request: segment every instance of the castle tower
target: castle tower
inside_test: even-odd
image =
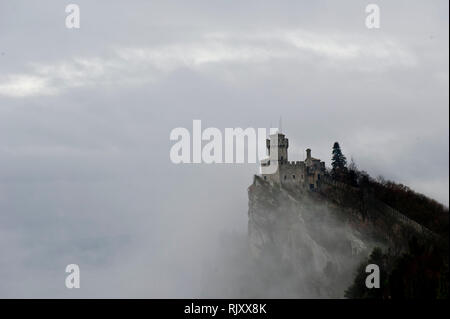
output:
[[[271,183],[276,183],[285,187],[304,188],[312,190],[320,188],[321,180],[326,171],[324,162],[311,156],[311,149],[306,149],[306,157],[305,161],[288,162],[288,152],[289,142],[285,135],[280,132],[278,132],[269,136],[269,139],[266,139],[266,145],[269,157],[261,161],[261,177],[265,180]]]
[[[279,163],[277,164],[287,163],[288,159],[288,149],[289,143],[287,139],[284,134],[278,132],[269,136],[269,139],[266,140],[266,144],[269,156],[269,160],[273,163]]]

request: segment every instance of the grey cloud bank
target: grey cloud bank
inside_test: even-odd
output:
[[[283,116],[283,126],[290,139],[294,159],[301,160],[305,149],[311,147],[314,155],[329,162],[332,143],[338,140],[348,158],[354,157],[360,168],[399,181],[448,205],[449,179],[448,163],[448,1],[379,1],[382,16],[380,30],[368,30],[364,24],[364,5],[358,1],[334,2],[329,1],[235,2],[224,1],[164,2],[77,1],[81,9],[81,29],[66,30],[64,5],[57,1],[1,1],[0,9],[0,247],[3,257],[0,263],[1,297],[185,297],[221,295],[210,287],[204,288],[206,270],[218,269],[225,234],[245,240],[247,221],[247,189],[257,165],[173,165],[169,158],[171,143],[169,133],[174,127],[191,127],[193,119],[201,119],[204,127],[271,127]],[[65,265],[78,262],[81,269],[81,289],[68,291],[64,285]]]

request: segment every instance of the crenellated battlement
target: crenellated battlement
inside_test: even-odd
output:
[[[287,164],[291,166],[296,166],[301,167],[299,166],[303,166],[306,164],[302,161],[288,161]]]
[[[269,163],[277,163],[277,169],[275,173],[268,174],[262,173],[261,177],[265,180],[270,182],[292,187],[304,187],[312,190],[320,187],[320,179],[325,175],[325,162],[316,159],[311,156],[311,148],[306,150],[306,161],[288,161],[288,152],[289,142],[283,133],[277,133],[272,135],[266,140],[266,144],[269,157],[261,162],[261,168],[267,167]]]

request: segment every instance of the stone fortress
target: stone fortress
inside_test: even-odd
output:
[[[320,187],[321,179],[326,174],[325,163],[319,159],[311,157],[311,149],[306,149],[306,159],[303,161],[288,161],[288,152],[289,142],[285,135],[280,132],[273,134],[272,133],[266,141],[266,145],[269,157],[261,161],[261,176],[264,180],[284,186],[289,187],[301,187],[312,190],[316,189]]]

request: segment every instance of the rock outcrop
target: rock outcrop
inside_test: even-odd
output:
[[[362,233],[354,225],[364,225],[352,211],[339,206],[328,200],[318,192],[313,192],[301,189],[287,189],[255,176],[253,184],[249,188],[248,232],[250,249],[262,282],[261,287],[266,290],[262,295],[269,297],[330,298],[340,298],[344,296],[344,292],[351,282],[358,264],[367,257],[375,246],[383,246],[383,242]]]

